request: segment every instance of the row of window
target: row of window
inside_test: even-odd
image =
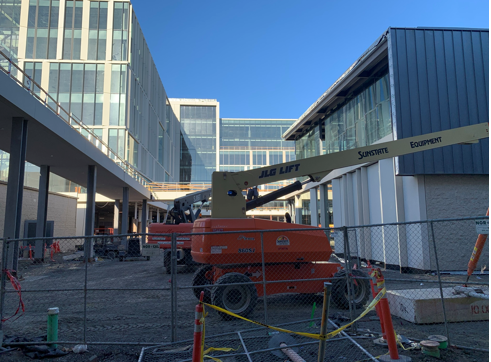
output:
[[[391,133],[390,93],[388,74],[387,74],[362,91],[340,109],[325,119],[325,143],[326,153],[332,153],[369,145]]]
[[[25,59],[56,59],[59,32],[60,0],[30,0],[29,7],[26,52]],[[63,16],[63,43],[62,58],[78,60],[81,56],[81,46],[83,15],[83,0],[68,0],[65,4],[65,12]],[[89,22],[88,47],[87,60],[106,60],[107,23],[108,15],[108,2],[99,1],[90,1]],[[112,43],[112,51],[111,60],[126,61],[128,56],[129,2],[115,2],[113,10]]]
[[[183,132],[184,140],[188,148],[187,152],[186,159],[190,158],[192,162],[186,162],[186,164],[180,166],[185,168],[190,177],[192,182],[210,182],[212,172],[216,171],[216,107],[204,106],[180,106],[180,121]]]
[[[386,136],[392,132],[390,105],[390,91],[388,74],[385,74],[357,94],[336,111],[330,114],[323,123],[312,128],[301,138],[295,141],[297,159],[301,159],[316,156],[322,154],[328,154],[369,145]],[[320,133],[323,129],[325,133],[325,142],[320,141]]]
[[[273,121],[263,120],[242,120],[222,119],[220,125],[220,136],[221,146],[248,147],[259,147],[264,146],[264,142],[267,142],[269,148],[278,148],[293,147],[293,141],[283,141],[282,134],[293,124],[294,120],[277,120]]]
[[[293,151],[238,151],[220,150],[220,165],[236,165],[252,166],[257,165],[261,166],[277,164],[294,160],[295,156]],[[270,162],[267,162],[268,158]]]

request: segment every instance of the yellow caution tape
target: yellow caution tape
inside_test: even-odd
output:
[[[202,302],[202,304],[218,311],[243,320],[248,322],[268,328],[276,331],[285,333],[294,334],[306,337],[319,340],[326,340],[331,338],[338,334],[362,318],[371,311],[373,310],[378,303],[386,293],[385,286],[377,295],[368,306],[356,319],[332,332],[328,333],[324,335],[312,333],[298,332],[293,331],[281,328],[270,326],[257,321],[253,321],[222,308],[209,304]],[[203,329],[203,339],[204,337],[204,327]]]
[[[205,350],[204,351],[205,341],[205,317],[209,314],[205,312],[205,308],[204,307],[205,303],[201,303],[203,304],[203,315],[200,321],[201,322],[203,326],[203,330],[201,344],[201,362],[203,361],[203,358],[208,358],[213,360],[216,362],[222,362],[221,360],[215,357],[209,356],[208,354],[213,351],[221,351],[225,352],[236,351],[239,349],[227,348],[217,348],[211,347]]]
[[[400,339],[395,330],[394,331],[395,337],[397,342],[402,349],[406,351],[412,350],[415,349],[415,346],[410,347],[406,348],[403,345]]]

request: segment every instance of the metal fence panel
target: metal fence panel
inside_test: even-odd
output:
[[[149,235],[102,236],[69,238],[42,238],[44,261],[35,253],[36,239],[9,240],[5,245],[20,242],[18,278],[25,310],[2,323],[2,333],[30,338],[46,333],[46,312],[48,308],[59,307],[59,341],[131,345],[161,344],[156,347],[145,348],[141,360],[189,360],[189,348],[194,328],[195,308],[201,291],[205,291],[205,301],[235,312],[253,321],[301,332],[319,333],[323,299],[323,282],[334,283],[329,312],[329,331],[353,320],[363,312],[372,298],[369,275],[373,269],[380,269],[384,277],[395,332],[416,342],[432,335],[445,335],[452,344],[488,349],[488,300],[456,294],[454,286],[465,284],[467,264],[477,236],[472,219],[457,219],[326,229],[296,228],[294,224],[278,230],[238,230],[231,232],[215,231],[211,233],[151,235],[162,241],[158,250],[148,261],[141,251]],[[206,307],[206,344],[211,347],[230,347],[237,351],[212,352],[216,355],[233,355],[236,361],[275,361],[275,347],[269,346],[276,332],[224,314]],[[326,360],[339,359],[350,361],[369,359],[387,352],[387,347],[374,344],[383,329],[374,310],[353,325],[327,342]],[[10,281],[6,270],[2,270],[3,287],[1,313],[5,319],[15,314],[20,297]],[[489,249],[487,245],[480,263],[467,284],[489,295],[487,267]],[[318,341],[292,335],[298,353],[307,361],[317,361]],[[192,241],[206,249],[200,260],[190,264],[189,249],[184,250],[184,242]],[[461,348],[441,353],[452,360],[466,360]],[[421,361],[421,351],[399,351]],[[471,355],[479,359],[482,352],[472,350]]]

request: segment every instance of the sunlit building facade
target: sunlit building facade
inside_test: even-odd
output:
[[[284,139],[295,141],[297,159],[327,154],[385,142],[489,121],[489,29],[433,28],[389,28],[300,117],[284,135]],[[331,215],[334,227],[369,225],[484,215],[489,203],[489,140],[484,139],[474,145],[456,145],[334,170],[317,183],[312,183],[294,197],[296,222],[327,226]],[[356,236],[364,258],[403,268],[431,269],[426,256],[430,254],[427,230],[422,226],[417,233],[401,233],[395,236],[389,234]],[[336,252],[343,253],[344,240],[337,238],[335,247]],[[459,251],[459,242],[448,241],[447,249]],[[392,249],[400,252],[388,256],[384,251]],[[332,202],[327,202],[329,192],[332,196]],[[476,231],[469,228],[465,233],[470,234]]]
[[[19,65],[31,77],[23,82],[34,82],[49,93],[72,117],[80,121],[122,158],[132,165],[151,182],[179,181],[179,148],[181,141],[181,129],[171,106],[130,1],[48,0],[0,0],[0,50]],[[70,181],[58,191],[70,191]]]

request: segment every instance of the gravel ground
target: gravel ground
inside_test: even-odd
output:
[[[112,260],[90,263],[86,269],[82,262],[63,262],[60,254],[54,257],[57,262],[43,265],[32,265],[28,262],[21,263],[22,298],[25,304],[26,311],[19,319],[6,321],[3,326],[4,334],[31,338],[46,334],[46,310],[50,307],[59,307],[59,340],[77,342],[84,341],[84,317],[86,313],[86,341],[91,342],[118,343],[111,345],[89,345],[87,353],[81,354],[70,353],[56,361],[96,361],[95,355],[98,361],[138,361],[142,347],[130,344],[158,344],[171,342],[170,276],[164,273],[162,257],[153,258],[149,261],[138,259],[122,262]],[[320,296],[307,296],[290,294],[267,297],[267,323],[273,325],[310,319],[314,301],[318,307],[313,318],[320,319],[322,300]],[[191,290],[192,270],[180,269],[177,276],[178,294],[177,339],[184,340],[192,338],[196,300]],[[451,343],[464,346],[487,349],[489,344],[489,329],[487,321],[480,322],[450,323]],[[355,337],[357,342],[375,356],[387,353],[386,348],[374,345],[371,338],[381,330],[373,312],[357,323],[358,331]],[[409,338],[423,339],[432,334],[445,334],[444,324],[418,325],[393,317],[396,332]],[[222,321],[215,311],[210,311],[206,321],[206,335],[249,330],[255,326],[242,320]],[[366,358],[359,348],[345,340],[329,342],[330,360],[357,361]],[[430,275],[402,275],[398,273],[386,271],[385,276],[412,280],[418,282],[387,282],[388,289],[416,288],[429,287],[425,280],[437,278]],[[442,352],[442,360],[467,362],[488,360],[488,353],[469,350],[451,348]],[[267,330],[241,332],[250,350],[267,348],[271,336]],[[6,294],[4,315],[8,317],[15,312],[18,302],[18,295],[10,292]],[[32,360],[19,351],[0,354],[1,361],[27,361]],[[250,319],[265,323],[264,300],[260,298]],[[332,307],[329,313],[335,322],[344,323],[350,312]],[[413,361],[429,361],[434,359],[424,355],[419,351],[406,351],[402,353],[411,357]],[[317,344],[300,348],[300,353],[305,355],[306,360],[314,360]],[[230,344],[237,348],[240,342],[222,339],[217,340],[207,339],[209,345],[220,347]],[[309,327],[308,321],[289,326],[293,330],[300,330],[318,333],[318,327]],[[282,361],[268,352],[254,355],[254,361]],[[167,354],[161,354],[156,358],[148,361],[180,360],[183,355],[163,358]],[[462,280],[463,276],[445,276],[446,280]],[[244,357],[237,356],[222,361],[241,361]],[[88,291],[84,294],[84,284],[86,275]],[[71,348],[73,344],[64,343],[60,347]],[[190,346],[187,342],[178,345],[182,347]],[[296,337],[297,342],[309,342]],[[87,303],[84,312],[84,299]]]

